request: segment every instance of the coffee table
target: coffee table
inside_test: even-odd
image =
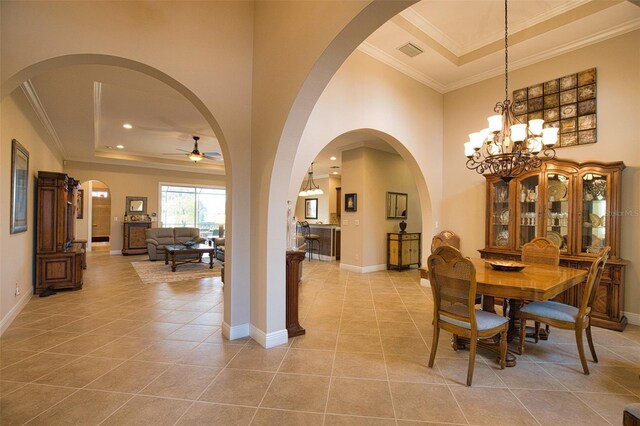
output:
[[[213,270],[213,262],[215,255],[215,251],[214,247],[209,246],[206,244],[196,244],[191,246],[187,246],[180,244],[176,245],[169,245],[165,247],[165,265],[169,264],[169,256],[171,259],[171,268],[172,272],[175,272],[178,265],[190,263],[201,262],[202,260],[202,256],[205,252],[209,254],[209,268]],[[192,258],[188,258],[187,255],[197,255],[197,257]]]

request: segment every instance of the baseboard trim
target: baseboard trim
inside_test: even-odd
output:
[[[109,253],[111,255],[118,255],[122,254],[121,250],[110,250]]]
[[[277,346],[282,345],[287,343],[288,339],[288,333],[286,329],[285,329],[270,333],[265,333],[261,330],[252,325],[250,327],[250,336],[257,342],[262,346],[268,349]]]
[[[372,272],[383,271],[387,269],[386,264],[372,265],[363,267],[342,263],[340,263],[340,269],[343,270],[356,273],[368,273]]]
[[[623,315],[627,317],[628,323],[634,325],[640,325],[640,314],[629,312],[623,312]]]
[[[235,326],[230,326],[228,323],[224,322],[222,324],[222,333],[224,337],[230,340],[233,340],[245,337],[250,335],[250,327],[248,323],[243,324]]]
[[[31,292],[24,294],[14,306],[0,322],[0,336],[5,332],[12,322],[20,313],[24,307],[28,302],[32,296]]]

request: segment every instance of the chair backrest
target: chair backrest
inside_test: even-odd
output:
[[[308,222],[306,221],[299,221],[298,224],[300,231],[299,231],[303,236],[304,238],[308,238],[310,234],[310,227]]]
[[[441,246],[450,246],[460,250],[460,238],[456,234],[451,231],[445,230],[434,236],[432,240],[431,247],[431,253],[434,253],[437,248]]]
[[[470,323],[472,331],[476,329],[475,310],[476,288],[476,272],[473,263],[468,259],[463,257],[459,250],[450,246],[439,246],[428,259],[429,276],[434,300],[434,309],[436,317],[445,316],[456,320]]]
[[[582,318],[589,313],[597,292],[597,288],[604,271],[604,268],[611,248],[607,246],[602,249],[598,256],[591,265],[584,287],[581,302],[579,306],[579,314],[578,318]]]
[[[560,250],[552,241],[544,237],[539,237],[527,243],[522,248],[521,260],[525,262],[548,265],[557,266],[559,265]]]

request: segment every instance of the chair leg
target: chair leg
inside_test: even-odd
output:
[[[519,344],[518,352],[521,356],[524,352],[524,348],[526,332],[526,320],[521,318],[520,323]]]
[[[536,344],[539,342],[539,335],[540,327],[540,323],[539,321],[535,321],[534,339]]]
[[[477,336],[472,333],[471,336],[470,341],[469,364],[468,369],[467,382],[467,386],[471,386],[472,382],[473,375],[475,362],[475,358],[477,347]]]
[[[506,366],[507,343],[507,327],[506,327],[501,331],[500,336],[500,366],[503,370]]]
[[[434,326],[433,339],[430,357],[428,367],[433,368],[436,353],[438,344],[439,336],[439,328],[436,323]]]
[[[588,343],[592,356],[594,362],[598,364],[598,359],[596,354],[595,349],[592,338],[591,328],[590,324],[589,324],[586,329],[586,334]]]
[[[589,375],[589,371],[584,351],[582,333],[582,327],[578,326],[575,331],[576,337],[576,341],[579,355],[580,359],[583,369],[585,375]]]

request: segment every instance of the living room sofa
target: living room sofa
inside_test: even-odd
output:
[[[221,238],[215,238],[213,239],[213,243],[215,250],[215,258],[223,262],[225,261],[225,238],[223,237]]]
[[[145,230],[145,234],[148,252],[150,260],[165,260],[165,247],[168,245],[172,245],[191,240],[201,243],[207,240],[204,238],[200,237],[200,233],[199,228],[187,227],[178,227],[174,228],[149,228]]]

